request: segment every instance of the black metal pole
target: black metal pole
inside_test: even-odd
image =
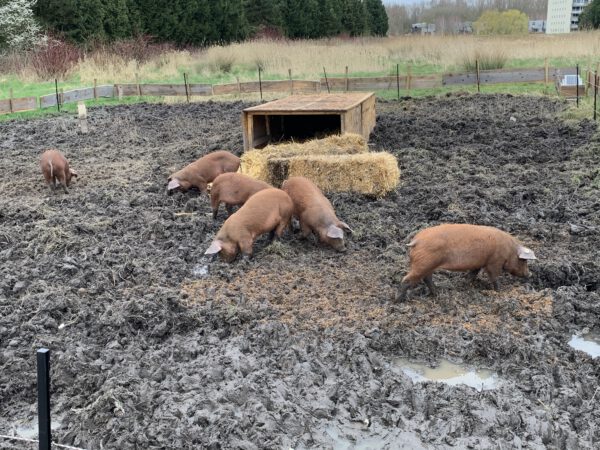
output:
[[[325,67],[323,67],[324,75],[326,83],[326,85],[328,93],[330,93],[330,88],[328,82],[328,80],[326,72]]]
[[[57,108],[60,113],[60,103],[58,89],[58,85],[56,77],[55,79],[55,88],[56,96]]]
[[[259,65],[258,69],[259,79],[259,83],[260,95],[261,101],[263,100],[262,83],[261,72],[261,68]]]
[[[37,367],[38,389],[38,415],[39,437],[39,450],[50,450],[51,446],[51,429],[50,406],[50,350],[45,348],[37,350]]]
[[[599,77],[597,71],[594,75],[594,111],[593,116],[595,122],[597,119],[597,103],[598,87]]]
[[[397,99],[400,100],[400,91],[399,74],[399,64],[397,64],[397,71],[396,75],[397,87]]]
[[[187,101],[188,104],[190,102],[188,86],[187,77],[185,71],[183,74],[184,78],[185,89]]]
[[[576,68],[576,104],[578,108],[579,106],[579,66],[577,63]]]
[[[479,62],[477,58],[476,60],[476,71],[477,89],[478,93],[480,93],[480,79]]]

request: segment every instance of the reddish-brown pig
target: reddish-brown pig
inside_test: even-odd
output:
[[[240,173],[224,173],[215,178],[212,185],[210,194],[213,213],[213,218],[216,219],[220,203],[225,203],[228,215],[231,215],[234,206],[241,206],[253,195],[259,191],[273,187],[265,182]]]
[[[348,225],[338,219],[331,203],[323,194],[319,188],[310,180],[304,177],[292,177],[283,182],[282,188],[283,190],[288,193],[294,204],[294,216],[298,218],[300,224],[302,236],[306,238],[313,232],[318,238],[322,242],[332,247],[338,251],[345,251],[346,249],[343,230],[352,231]]]
[[[409,244],[410,250],[410,271],[403,279],[396,298],[399,302],[405,300],[408,288],[413,287],[424,280],[433,296],[436,292],[432,277],[433,272],[439,269],[454,271],[469,271],[472,278],[476,277],[481,268],[485,270],[494,288],[498,289],[497,280],[504,270],[514,276],[523,277],[529,276],[527,261],[536,259],[533,251],[523,246],[518,240],[507,233],[493,227],[464,224],[445,224],[425,229],[416,234]]]
[[[171,175],[168,179],[168,183],[167,192],[170,194],[176,190],[180,190],[184,192],[192,188],[196,188],[201,192],[206,192],[207,188],[207,184],[211,182],[219,175],[226,172],[236,172],[240,165],[240,158],[227,151],[220,150],[208,154]]]
[[[236,257],[239,251],[246,257],[251,257],[253,244],[257,237],[269,231],[271,240],[276,235],[280,238],[290,222],[293,210],[293,204],[288,194],[279,189],[269,188],[260,191],[250,197],[242,207],[225,221],[212,243],[205,253],[207,255],[220,254],[225,261],[232,262]]]
[[[77,173],[69,167],[69,164],[67,160],[61,152],[55,149],[46,150],[41,156],[40,161],[40,166],[44,177],[51,190],[55,189],[57,185],[61,185],[65,193],[67,193],[67,187],[70,185],[72,177],[78,177]]]

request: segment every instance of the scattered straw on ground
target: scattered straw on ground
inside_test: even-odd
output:
[[[296,329],[307,330],[334,328],[352,330],[388,329],[431,327],[443,330],[455,330],[463,328],[475,333],[501,334],[507,332],[519,335],[533,321],[546,320],[552,313],[552,300],[548,292],[525,292],[521,285],[498,292],[483,290],[477,287],[455,286],[453,290],[442,289],[438,298],[431,298],[416,290],[407,302],[399,305],[393,303],[394,288],[390,283],[390,275],[381,270],[380,262],[371,258],[367,252],[358,252],[314,266],[296,264],[286,261],[279,265],[276,275],[269,264],[259,266],[229,281],[216,276],[192,282],[182,287],[189,306],[207,301],[220,302],[235,309],[242,295],[245,303],[249,308],[267,303],[280,313],[280,320]]]

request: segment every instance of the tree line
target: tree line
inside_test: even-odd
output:
[[[517,10],[525,14],[531,20],[546,18],[547,10],[547,0],[432,0],[411,6],[390,5],[386,8],[389,19],[389,35],[399,35],[411,32],[411,24],[424,22],[436,24],[436,33],[453,33],[460,32],[462,22],[476,22],[485,11],[496,10],[503,12],[510,10]]]
[[[388,30],[388,19],[382,0],[159,0],[38,0],[33,10],[40,23],[49,30],[75,42],[112,41],[142,35],[150,35],[158,41],[195,46],[238,41],[260,34],[293,38],[318,38],[345,34],[350,36],[371,35],[384,36]]]

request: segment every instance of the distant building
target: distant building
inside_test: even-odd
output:
[[[580,15],[585,6],[591,2],[591,0],[548,0],[547,16],[546,33],[551,34],[564,33],[568,33],[572,31],[577,31],[579,28],[578,24]]]
[[[472,34],[473,32],[473,23],[471,22],[459,22],[455,27],[455,33],[458,34]]]
[[[531,33],[545,33],[546,31],[546,21],[544,20],[530,20],[529,23],[528,27],[528,31]]]
[[[436,28],[435,24],[431,23],[416,23],[411,25],[411,33],[418,34],[434,34],[436,29]]]

